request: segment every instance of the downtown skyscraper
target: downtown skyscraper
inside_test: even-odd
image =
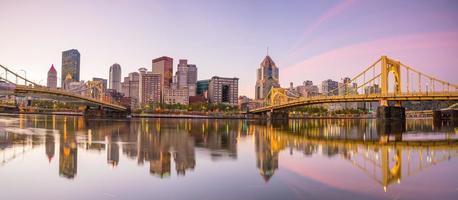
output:
[[[180,59],[178,64],[177,67],[176,75],[177,83],[178,88],[187,88],[189,93],[188,96],[195,96],[196,94],[197,80],[197,69],[196,65],[192,64],[188,64],[188,61],[185,59]]]
[[[139,71],[139,82],[138,86],[139,86],[138,90],[139,94],[138,96],[138,100],[140,104],[145,104],[149,102],[160,103],[161,99],[161,95],[162,83],[161,74],[150,72],[148,72],[146,68],[140,68]]]
[[[163,56],[152,60],[152,73],[161,75],[161,80],[160,97],[160,101],[162,101],[165,88],[170,88],[171,85],[173,81],[173,58],[172,58],[165,56]]]
[[[53,65],[52,65],[48,72],[47,77],[47,87],[52,89],[56,89],[57,87],[57,72]]]
[[[161,74],[162,83],[162,87],[169,87],[173,80],[173,58],[167,57],[168,56],[163,56],[152,60],[152,72],[157,74]]]
[[[109,89],[113,89],[117,91],[117,92],[121,92],[121,66],[118,64],[116,63],[111,66],[110,65],[109,74]]]
[[[261,63],[259,68],[257,70],[257,79],[255,89],[255,98],[256,100],[263,99],[267,96],[271,89],[272,88],[276,88],[280,87],[279,80],[279,70],[274,62],[268,54]]]
[[[61,86],[63,86],[66,78],[68,74],[70,74],[72,81],[80,81],[80,53],[75,49],[70,49],[72,50],[63,51],[62,54],[62,61],[61,82]]]

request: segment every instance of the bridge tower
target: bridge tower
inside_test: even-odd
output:
[[[403,108],[400,101],[396,101],[394,106],[389,106],[387,98],[389,95],[389,76],[391,72],[393,75],[394,82],[393,95],[402,95],[401,86],[401,62],[390,59],[386,56],[382,56],[380,62],[381,60],[381,71],[380,75],[381,91],[382,98],[380,101],[380,105],[377,110],[377,117],[383,119],[396,119],[405,120],[405,108]]]
[[[389,77],[390,73],[393,73],[394,77],[394,95],[400,95],[401,93],[401,64],[399,61],[395,61],[390,59],[386,56],[382,56],[381,59],[381,95],[386,96],[388,95],[389,87]],[[388,106],[388,102],[385,98],[380,101],[380,106]],[[396,102],[396,106],[401,106],[400,101]]]

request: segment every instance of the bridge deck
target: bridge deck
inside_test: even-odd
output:
[[[93,104],[98,105],[119,111],[126,111],[127,109],[126,107],[112,103],[107,102],[89,97],[84,96],[70,93],[62,90],[52,89],[44,87],[29,87],[18,85],[17,84],[15,90],[14,88],[14,93],[31,94],[29,93],[36,94],[55,96],[58,96],[75,99],[80,101],[87,102]]]
[[[358,102],[374,102],[382,100],[395,101],[429,101],[433,100],[440,101],[454,100],[458,100],[458,92],[432,92],[428,93],[424,92],[425,93],[415,93],[393,94],[384,95],[378,94],[369,94],[337,96],[320,96],[304,98],[300,98],[296,100],[292,100],[282,104],[278,104],[255,109],[250,111],[250,113],[262,113],[277,110],[287,109],[289,108],[303,106],[316,104],[331,103]]]

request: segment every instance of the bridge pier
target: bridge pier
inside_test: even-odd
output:
[[[0,113],[19,113],[19,107],[15,106],[4,106],[0,105]]]
[[[434,127],[439,129],[439,130],[445,125],[453,127],[457,125],[458,123],[458,110],[454,109],[448,109],[446,110],[437,110],[433,111],[433,119]]]
[[[288,121],[289,119],[289,113],[285,111],[269,111],[271,112],[267,112],[266,115],[267,120],[271,121]]]
[[[402,120],[403,121],[406,119],[405,108],[400,106],[379,106],[377,109],[377,118],[380,119],[398,120]]]
[[[458,120],[458,110],[451,109],[449,110],[437,110],[433,111],[433,117],[434,121],[450,120],[453,121]]]
[[[88,106],[83,112],[83,114],[85,117],[86,118],[126,118],[129,113],[129,112],[116,111],[112,110],[107,110],[100,106],[97,108],[92,108]]]
[[[289,119],[289,113],[285,111],[268,111],[270,112],[256,113],[248,113],[245,115],[247,119],[263,120],[270,122],[287,122]]]
[[[394,142],[398,142],[402,141],[402,134],[407,131],[406,130],[406,124],[405,120],[399,120],[388,119],[384,120],[381,120],[377,122],[377,131],[379,136],[388,140],[389,136],[394,136]]]

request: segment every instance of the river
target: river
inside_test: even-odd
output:
[[[427,119],[409,119],[404,123],[386,123],[371,119],[325,119],[291,120],[286,123],[272,124],[264,122],[241,120],[179,119],[132,119],[128,120],[108,119],[87,119],[77,116],[18,115],[0,117],[0,199],[10,200],[17,199],[236,199],[454,199],[458,196],[458,129],[456,124],[436,123]]]

